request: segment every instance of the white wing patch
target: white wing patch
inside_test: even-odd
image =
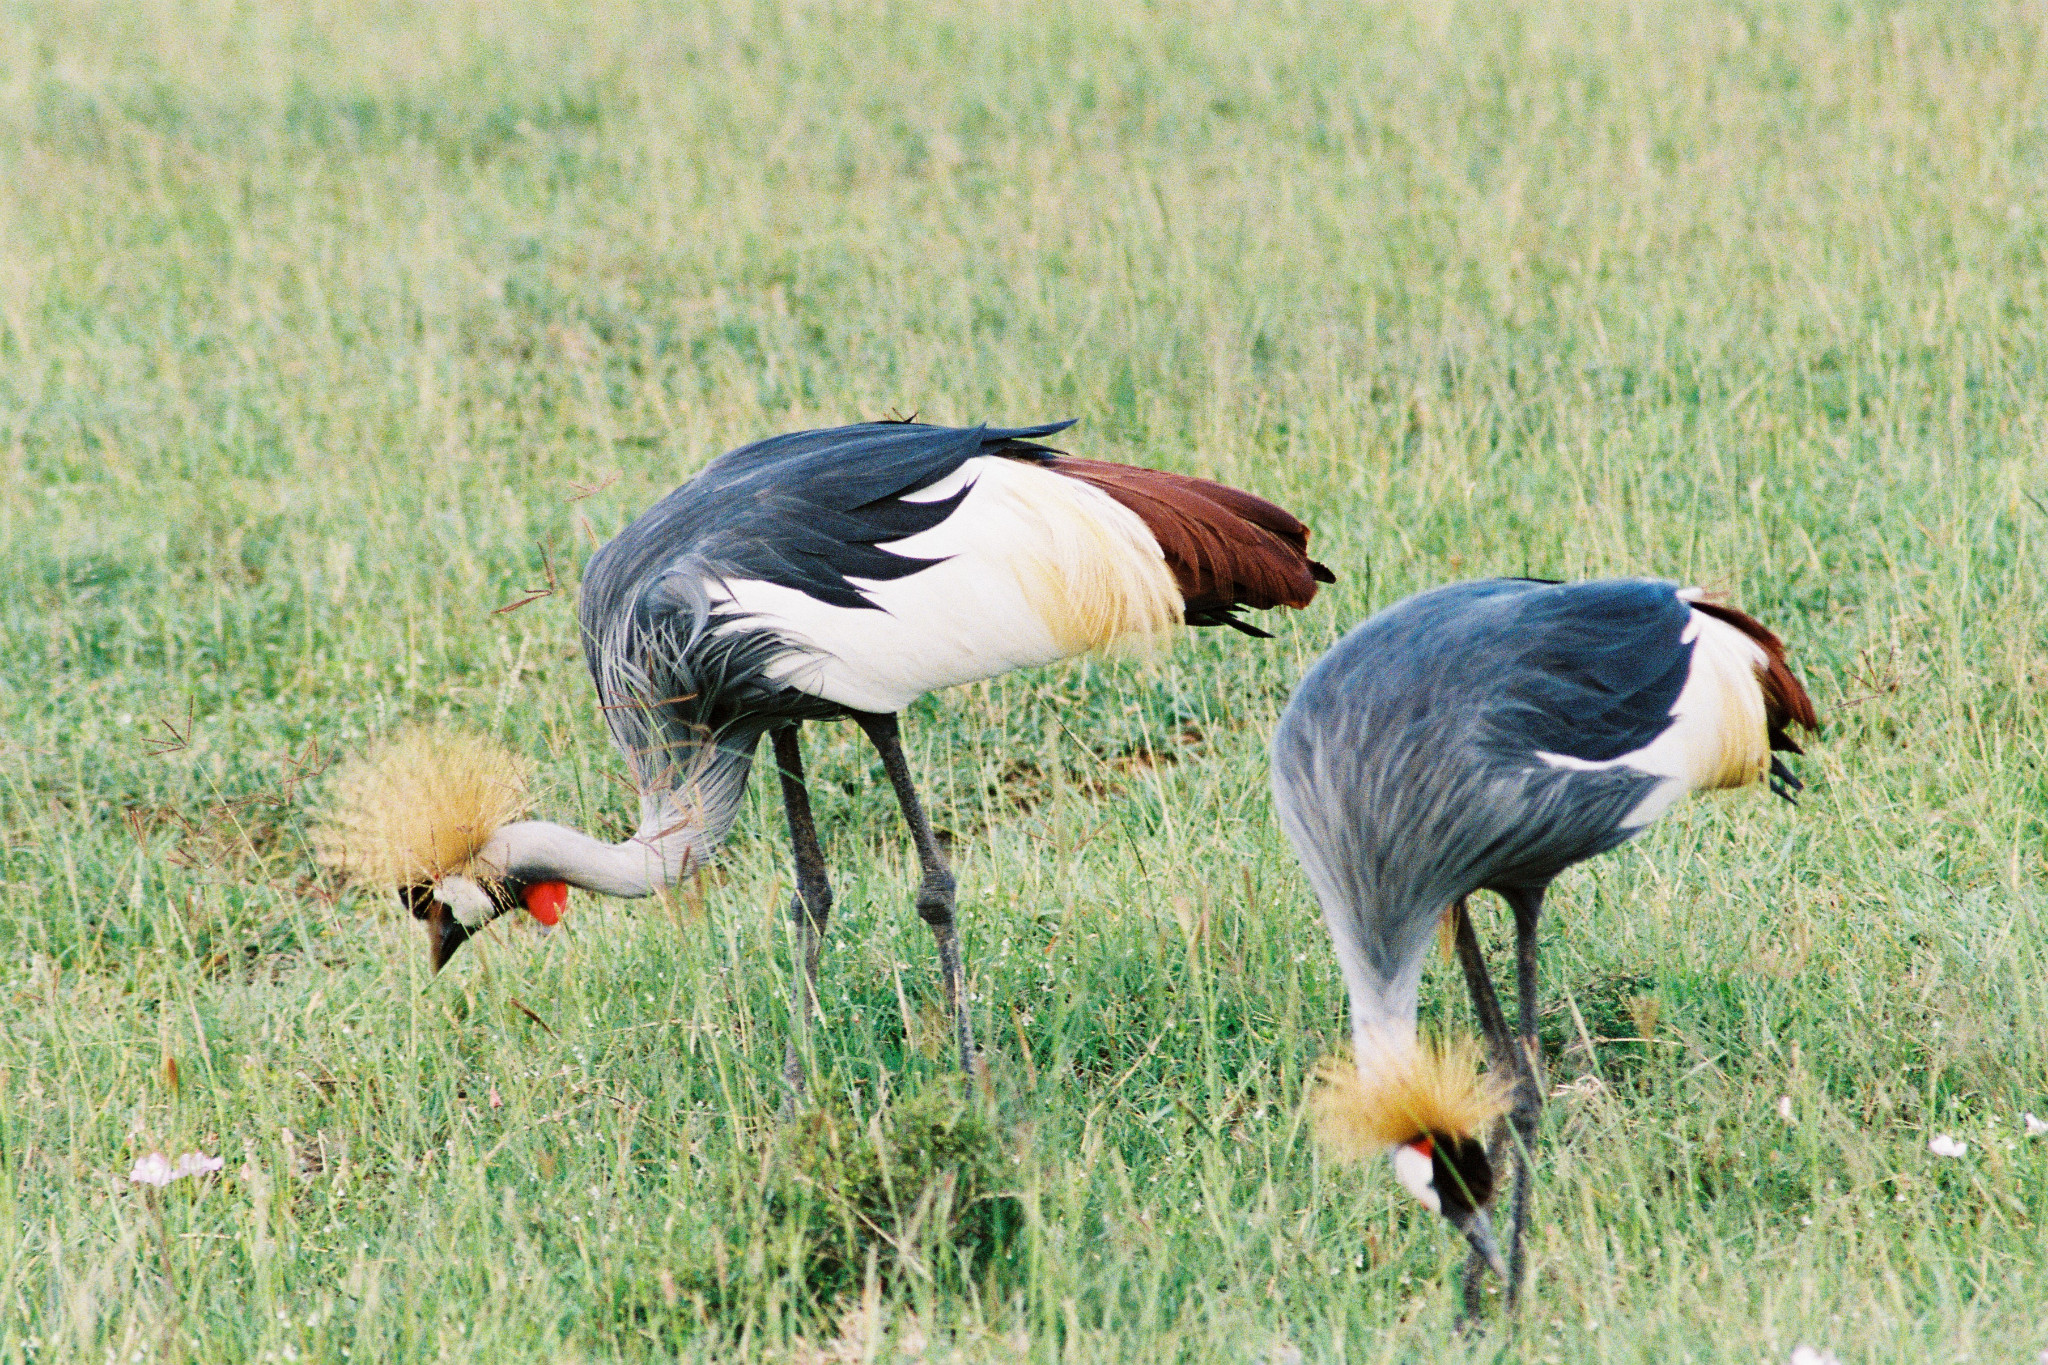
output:
[[[756,579],[727,580],[721,595],[754,626],[776,629],[797,647],[770,675],[801,690],[857,710],[894,713],[925,692],[1079,654],[1129,637],[1155,635],[1181,622],[1182,599],[1156,542],[1137,516],[1095,488],[1040,467],[1004,457],[982,456],[907,500],[936,502],[972,485],[959,506],[937,527],[884,545],[898,554],[943,561],[902,579],[850,579],[879,609],[851,609],[822,603],[797,590]]]
[[[1687,678],[1671,710],[1672,723],[1648,745],[1610,760],[1594,761],[1541,751],[1535,756],[1553,767],[1590,771],[1625,766],[1663,779],[1620,824],[1631,829],[1650,823],[1691,791],[1741,786],[1759,779],[1768,771],[1770,758],[1765,700],[1757,674],[1769,662],[1760,644],[1728,623],[1694,609],[1681,639],[1694,645]]]

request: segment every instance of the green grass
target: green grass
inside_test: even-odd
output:
[[[2048,52],[2039,6],[1262,5],[737,6],[54,4],[0,6],[0,962],[0,1361],[853,1359],[1191,1361],[1781,1361],[1802,1341],[1854,1361],[2029,1360],[2048,1343],[2048,1141],[2021,1141],[2019,1113],[2048,1099]],[[926,699],[908,717],[916,766],[955,848],[989,1094],[954,1097],[909,854],[875,763],[845,726],[811,732],[817,795],[839,895],[814,1058],[818,1112],[778,1127],[790,882],[780,817],[765,781],[713,873],[659,904],[573,903],[566,936],[498,929],[433,980],[415,928],[315,871],[304,838],[320,767],[405,718],[446,717],[499,734],[535,760],[549,813],[616,833],[630,808],[578,661],[571,590],[590,548],[707,458],[746,438],[899,411],[952,422],[1080,417],[1074,449],[1237,480],[1303,512],[1342,581],[1268,644],[1204,636],[1163,659],[1056,667]],[[1720,588],[1784,631],[1829,723],[1797,812],[1754,791],[1699,801],[1556,888],[1543,942],[1555,1068],[1530,1309],[1517,1328],[1451,1339],[1458,1247],[1386,1177],[1319,1161],[1299,1116],[1305,1072],[1344,1032],[1333,957],[1266,799],[1263,741],[1294,677],[1350,623],[1423,585],[1494,573],[1667,575]],[[146,1198],[120,1178],[139,1153],[223,1153],[229,1172]],[[1436,968],[1425,1009],[1461,1022],[1454,974]],[[553,566],[563,592],[499,615]]]

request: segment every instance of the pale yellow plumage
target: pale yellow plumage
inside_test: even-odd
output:
[[[452,873],[474,874],[473,859],[499,827],[520,817],[529,807],[525,763],[494,740],[441,727],[415,727],[385,739],[342,767],[329,783],[328,805],[312,837],[318,860],[360,886],[389,888],[429,882]]]
[[[1766,655],[1753,641],[1725,622],[1696,614],[1697,631],[1692,672],[1675,708],[1683,710],[1695,707],[1719,721],[1701,740],[1691,761],[1693,786],[1698,790],[1739,787],[1766,777],[1771,757],[1763,683]]]
[[[1138,516],[1085,483],[1021,462],[1001,461],[980,476],[988,484],[991,472],[1000,476],[1000,494],[1011,503],[1021,524],[1034,528],[1038,543],[1021,550],[1015,569],[1029,600],[1062,648],[1071,654],[1104,649],[1157,636],[1182,623],[1182,600],[1164,556]]]
[[[1472,1137],[1507,1109],[1508,1086],[1478,1070],[1480,1048],[1475,1040],[1417,1046],[1401,1057],[1381,1059],[1372,1078],[1362,1078],[1350,1054],[1328,1057],[1317,1065],[1310,1103],[1318,1139],[1340,1157],[1357,1160],[1384,1155],[1388,1149],[1428,1134],[1441,1137]]]

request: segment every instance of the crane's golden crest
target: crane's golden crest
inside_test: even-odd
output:
[[[452,873],[473,873],[472,861],[498,828],[520,817],[529,807],[525,763],[494,740],[441,727],[417,727],[387,738],[341,768],[329,784],[328,804],[312,837],[317,858],[359,886],[388,888],[429,882]]]
[[[1476,1137],[1483,1127],[1508,1109],[1508,1088],[1497,1078],[1479,1071],[1480,1047],[1475,1039],[1415,1046],[1402,1057],[1383,1060],[1372,1078],[1363,1077],[1348,1052],[1323,1059],[1316,1067],[1310,1103],[1317,1138],[1336,1155],[1353,1161],[1373,1157],[1428,1134],[1440,1137]]]

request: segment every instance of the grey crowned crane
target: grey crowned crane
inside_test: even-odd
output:
[[[1494,579],[1427,590],[1379,613],[1345,637],[1306,674],[1275,729],[1272,776],[1278,814],[1319,900],[1350,999],[1352,1058],[1325,1062],[1314,1101],[1321,1136],[1346,1156],[1389,1155],[1397,1181],[1471,1241],[1465,1312],[1476,1312],[1483,1264],[1504,1275],[1510,1307],[1521,1283],[1533,1151],[1543,1095],[1537,1039],[1537,925],[1547,886],[1566,868],[1628,841],[1688,793],[1765,780],[1787,800],[1800,785],[1774,751],[1800,752],[1788,727],[1818,728],[1817,716],[1776,635],[1748,615],[1667,582],[1620,580],[1571,584]],[[1487,1077],[1476,1074],[1477,1048],[1417,1041],[1420,973],[1439,922],[1451,931],[1492,1063]],[[1506,900],[1515,921],[1519,1038],[1511,1038],[1471,922],[1466,898],[1484,888]],[[1488,1219],[1501,1147],[1489,1151],[1482,1131],[1505,1111],[1510,1118],[1516,1175],[1509,1254],[1503,1263]]]
[[[1307,555],[1308,527],[1271,502],[1204,479],[1068,456],[1041,443],[1070,422],[1001,430],[887,422],[781,435],[724,454],[637,519],[589,560],[578,605],[586,659],[608,727],[641,793],[638,829],[616,845],[548,821],[512,821],[522,808],[513,764],[486,745],[429,734],[395,740],[341,776],[322,854],[360,881],[395,886],[427,929],[436,970],[488,921],[522,906],[551,923],[572,886],[616,897],[645,897],[709,859],[735,820],[760,738],[771,735],[795,857],[794,919],[801,967],[792,1011],[801,1025],[815,1008],[818,955],[833,898],[804,780],[798,730],[804,721],[851,718],[877,747],[922,866],[915,907],[933,933],[960,1066],[971,1071],[975,1054],[955,918],[955,881],[911,781],[895,714],[923,693],[1061,659],[1187,624],[1265,634],[1237,617],[1241,608],[1305,607],[1331,574]],[[793,1042],[787,1070],[801,1084]]]

